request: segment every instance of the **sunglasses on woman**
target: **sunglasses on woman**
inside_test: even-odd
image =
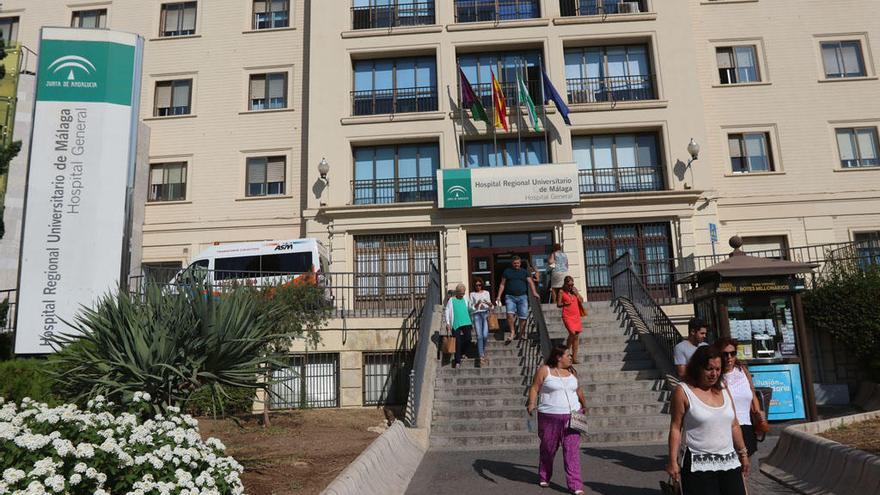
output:
[[[731,351],[733,352],[721,352],[721,355],[724,357],[736,357],[737,353],[736,351]]]

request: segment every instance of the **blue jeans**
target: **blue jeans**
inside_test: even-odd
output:
[[[528,317],[528,294],[518,295],[508,295],[505,295],[506,312],[509,314],[514,314],[520,319],[525,321]]]
[[[473,321],[475,330],[479,357],[484,358],[486,342],[488,338],[488,332],[487,311],[473,312]]]

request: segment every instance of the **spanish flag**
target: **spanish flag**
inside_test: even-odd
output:
[[[494,74],[494,71],[491,71],[492,85],[492,93],[494,112],[494,128],[502,128],[509,133],[509,129],[507,119],[507,109],[503,92],[501,87]]]

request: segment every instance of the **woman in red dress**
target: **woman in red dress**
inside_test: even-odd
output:
[[[562,320],[569,334],[566,345],[571,351],[574,363],[578,362],[579,335],[582,331],[581,307],[583,299],[576,287],[572,276],[566,276],[564,280],[562,289],[559,294],[557,306],[562,308]]]

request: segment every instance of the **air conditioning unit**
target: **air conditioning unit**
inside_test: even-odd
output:
[[[618,13],[640,13],[640,7],[639,2],[633,1],[627,1],[618,3]]]

